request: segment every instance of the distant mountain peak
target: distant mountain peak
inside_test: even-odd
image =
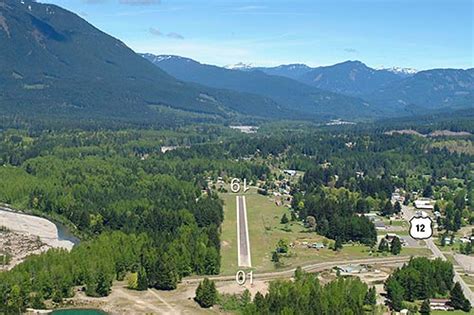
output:
[[[413,68],[407,68],[399,67],[395,66],[395,67],[386,68],[382,66],[376,70],[383,70],[391,72],[396,74],[410,76],[415,74],[419,72],[419,71]]]
[[[298,63],[292,64],[280,65],[274,68],[276,69],[280,69],[295,70],[309,70],[312,68],[305,64]]]
[[[194,60],[189,58],[188,58],[175,55],[156,55],[149,53],[148,53],[139,54],[139,55],[149,60],[153,63],[157,63],[165,61],[174,60],[180,60],[190,62],[198,62]]]
[[[227,69],[238,70],[249,70],[253,68],[252,64],[250,63],[246,63],[241,62],[231,65],[227,65],[223,67]]]
[[[367,67],[364,63],[358,60],[346,60],[346,61],[338,63],[334,65],[331,66],[344,65],[351,65],[362,66]]]

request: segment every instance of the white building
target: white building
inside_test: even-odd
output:
[[[415,203],[415,208],[419,209],[428,210],[434,210],[434,206],[431,199],[427,199],[423,198],[421,199],[415,200],[414,205]]]
[[[284,174],[294,177],[292,176],[296,176],[297,172],[296,170],[286,170],[282,171],[284,172]]]

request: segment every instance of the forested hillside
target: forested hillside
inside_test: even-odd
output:
[[[0,44],[3,48],[0,52],[0,79],[3,87],[0,92],[0,110],[2,114],[20,114],[27,117],[72,118],[112,118],[126,121],[167,122],[162,117],[161,111],[172,109],[209,115],[208,120],[216,116],[230,118],[241,115],[248,115],[264,117],[287,117],[290,113],[269,99],[261,96],[215,89],[181,82],[162,71],[137,55],[121,41],[102,32],[75,14],[57,6],[29,0],[10,0],[0,2]]]

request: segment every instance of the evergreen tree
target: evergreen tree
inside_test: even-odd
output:
[[[387,200],[384,205],[381,212],[383,216],[389,216],[393,214],[394,212],[394,210],[392,204],[390,200]]]
[[[173,257],[169,255],[166,252],[158,256],[156,267],[157,273],[156,282],[154,286],[158,289],[165,290],[172,290],[176,289],[178,281],[178,275],[176,265]]]
[[[444,247],[446,246],[446,237],[447,237],[446,233],[444,233],[441,238],[441,246]]]
[[[217,302],[218,297],[218,293],[216,287],[215,288],[215,283],[207,278],[205,278],[198,286],[196,290],[196,293],[195,300],[200,306],[204,308],[208,308],[216,304]]]
[[[378,249],[379,252],[388,252],[390,250],[389,243],[386,238],[382,238],[379,244]]]
[[[336,240],[334,244],[334,250],[337,251],[341,250],[343,247],[342,241],[340,237],[336,238]]]
[[[472,250],[473,250],[472,246],[472,242],[470,241],[468,242],[467,242],[465,246],[463,248],[463,254],[468,255],[472,254]]]
[[[144,267],[142,266],[141,266],[138,272],[137,285],[137,290],[143,291],[148,289],[148,280],[146,271]]]
[[[298,219],[295,211],[291,211],[291,221],[297,221],[297,219]]]
[[[271,261],[276,264],[278,264],[280,261],[278,253],[275,250],[274,252],[273,250],[272,255]]]
[[[257,310],[262,313],[260,314],[266,314],[265,310],[267,310],[267,305],[265,297],[259,292],[258,291],[255,295],[253,302],[255,305]]]
[[[242,294],[240,298],[241,306],[243,308],[249,304],[250,302],[251,304],[251,294],[249,290],[247,288]]]
[[[430,315],[431,310],[430,307],[430,301],[427,299],[425,299],[421,305],[420,310],[420,314],[423,315]]]
[[[398,237],[394,237],[391,243],[390,250],[390,251],[393,255],[397,255],[400,254],[402,247],[402,245],[400,239]]]
[[[465,296],[462,290],[462,288],[459,282],[456,282],[450,293],[451,296],[450,301],[451,306],[455,309],[459,309],[465,311],[465,312],[469,312],[471,308],[471,305],[469,301]]]
[[[109,294],[111,290],[112,282],[112,278],[108,276],[104,270],[99,270],[97,278],[97,285],[96,292],[98,296],[103,297],[109,295]]]
[[[289,220],[287,216],[286,213],[284,213],[281,219],[280,223],[282,224],[286,224],[290,221]]]
[[[289,246],[286,240],[280,239],[277,244],[276,252],[279,253],[285,254],[288,253],[289,249]]]
[[[398,213],[397,214],[401,212],[402,208],[400,202],[398,201],[396,201],[394,205],[394,213]]]
[[[431,185],[427,185],[423,191],[423,197],[428,198],[432,197],[433,195],[433,189]]]
[[[400,311],[403,307],[404,293],[405,295],[404,289],[397,280],[394,279],[390,277],[386,284],[386,287],[387,293],[391,303],[390,303],[392,308],[397,311]]]
[[[295,271],[294,277],[295,281],[299,281],[303,279],[304,277],[304,272],[300,266],[298,266]]]
[[[376,304],[376,291],[375,287],[370,287],[368,290],[366,296],[365,294],[364,303],[366,305],[375,306]]]
[[[462,211],[458,209],[456,209],[454,214],[454,218],[453,220],[454,224],[453,225],[454,231],[458,231],[461,227],[462,223]]]

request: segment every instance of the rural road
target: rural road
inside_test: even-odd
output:
[[[378,264],[382,265],[391,264],[399,264],[407,262],[410,260],[411,256],[396,256],[398,257],[376,258],[370,258],[347,260],[343,260],[327,262],[321,262],[309,264],[301,266],[302,269],[307,272],[312,273],[330,269],[339,265],[358,264]],[[253,275],[253,279],[264,280],[269,280],[281,278],[285,278],[288,279],[294,276],[295,268],[280,271],[260,273],[254,271]],[[235,275],[231,275],[229,276],[212,276],[206,277],[211,280],[218,281],[235,281]],[[190,283],[196,283],[200,282],[205,278],[201,277],[190,277],[182,280],[183,282]]]
[[[474,305],[474,295],[469,287],[461,277],[459,273],[454,269],[454,282],[459,282],[467,299],[469,300],[472,305]],[[444,261],[448,260],[443,253],[439,249],[434,242],[432,238],[428,238],[425,242],[427,246],[432,252],[435,257],[440,258]],[[408,222],[415,214],[414,210],[406,206],[402,206],[402,211],[404,219]]]
[[[247,216],[246,203],[245,196],[236,196],[237,226],[238,250],[238,266],[243,267],[251,267],[251,261],[250,246],[248,229]]]

